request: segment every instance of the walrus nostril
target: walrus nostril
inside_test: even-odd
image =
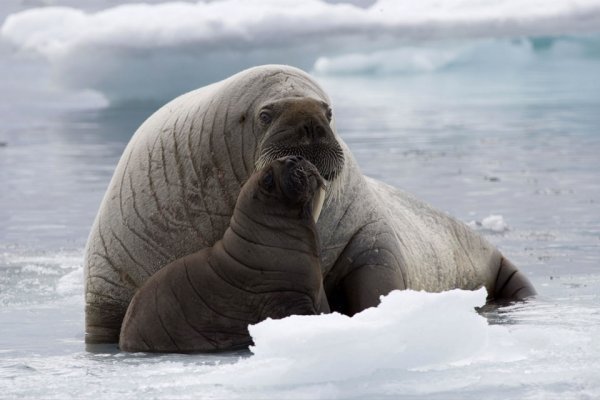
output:
[[[323,126],[319,125],[315,128],[316,137],[321,139],[326,137],[327,133]]]
[[[307,136],[309,138],[311,138],[311,128],[309,124],[307,123],[308,124],[304,124],[303,127],[302,126],[305,136]]]
[[[306,138],[311,142],[316,142],[326,137],[327,136],[327,132],[321,124],[316,123],[312,121],[310,121],[303,124],[300,129],[301,135]]]

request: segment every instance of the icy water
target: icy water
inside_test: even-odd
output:
[[[40,64],[1,58],[0,149],[0,398],[218,398],[273,399],[358,398],[465,398],[594,399],[600,397],[600,89],[600,59],[592,57],[520,63],[500,55],[490,62],[422,73],[357,74],[337,71],[333,62],[318,70],[318,79],[333,98],[338,130],[353,152],[365,173],[408,191],[479,230],[529,276],[541,295],[529,303],[478,313],[473,309],[484,304],[485,293],[453,291],[440,294],[397,292],[385,298],[382,305],[351,318],[336,315],[268,321],[251,328],[256,345],[248,352],[212,355],[129,355],[110,346],[86,350],[83,339],[83,248],[99,203],[124,147],[136,128],[159,104],[131,103],[110,106],[94,95],[39,91]],[[501,55],[510,44],[479,50]]]
[[[600,83],[598,69],[589,68],[573,75],[562,70],[530,71],[525,75],[446,74],[384,78],[320,77],[334,99],[339,131],[351,147],[365,173],[409,191],[479,229],[531,277],[541,296],[534,302],[478,315],[472,309],[483,304],[484,293],[410,294],[394,299],[394,306],[358,321],[321,318],[288,320],[256,327],[254,354],[129,356],[110,348],[87,352],[83,342],[82,254],[88,230],[120,154],[136,126],[155,108],[134,106],[85,110],[68,103],[29,116],[19,105],[5,107],[10,117],[0,133],[0,305],[0,397],[59,398],[179,397],[184,398],[500,398],[595,398],[600,396],[600,165]],[[490,215],[503,216],[497,225],[481,223]]]

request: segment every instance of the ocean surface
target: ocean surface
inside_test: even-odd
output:
[[[402,21],[374,17],[377,6],[385,12],[386,2],[354,1],[358,6],[307,1],[304,18],[333,12],[337,32],[323,47],[299,47],[293,34],[278,37],[289,54],[277,58],[268,31],[252,36],[258,23],[273,17],[263,10],[263,20],[253,21],[244,12],[232,13],[237,25],[217,24],[209,37],[201,28],[182,25],[194,40],[181,39],[181,31],[167,31],[153,16],[155,6],[115,7],[116,1],[90,1],[84,9],[39,7],[49,5],[76,7],[76,1],[8,1],[0,7],[0,214],[0,398],[112,398],[301,399],[449,398],[600,399],[600,23],[599,2],[579,2],[578,10],[559,0],[541,14],[510,0],[495,13],[502,24],[481,11],[483,2],[454,1],[446,11],[426,2]],[[84,343],[83,286],[83,249],[99,204],[124,147],[139,124],[169,98],[255,63],[287,62],[311,71],[332,98],[338,131],[351,148],[364,173],[407,191],[479,230],[530,277],[540,295],[533,301],[503,308],[474,311],[484,304],[485,292],[450,291],[445,293],[393,292],[381,304],[352,318],[336,315],[269,320],[250,328],[256,345],[246,352],[206,355],[131,355],[110,346],[86,350]],[[324,22],[303,25],[279,11],[301,39],[322,31]],[[204,69],[203,53],[216,43],[227,47],[228,53],[209,54],[225,67]],[[179,18],[184,2],[159,10],[166,20]],[[140,16],[138,34],[123,31],[122,18],[133,21]],[[232,35],[243,35],[251,49],[230,47]],[[234,11],[241,3],[227,0],[218,4]],[[365,45],[364,30],[371,30],[374,47]],[[421,18],[430,6],[438,13],[430,20]],[[470,16],[456,20],[455,8]],[[357,47],[338,48],[352,39]],[[394,44],[389,35],[405,35]],[[91,31],[86,24],[103,27]]]

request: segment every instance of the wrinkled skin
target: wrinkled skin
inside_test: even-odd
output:
[[[293,154],[305,156],[329,182],[328,197],[317,225],[321,248],[321,264],[326,294],[332,309],[350,315],[379,303],[379,297],[395,289],[441,291],[455,288],[474,289],[485,286],[491,299],[521,299],[536,293],[527,278],[482,237],[461,223],[405,193],[362,175],[351,153],[336,132],[329,98],[309,75],[292,67],[271,65],[249,69],[220,82],[183,95],[165,105],[143,123],[130,141],[116,169],[90,234],[85,257],[86,310],[86,343],[117,342],[122,319],[134,293],[150,276],[172,261],[212,245],[224,235],[242,185],[256,169],[279,157]]]
[[[136,293],[128,308],[121,329],[119,347],[125,351],[164,352],[208,352],[237,349],[253,344],[247,327],[269,318],[277,319],[292,315],[314,315],[330,311],[322,283],[317,233],[313,215],[315,197],[323,181],[315,167],[302,157],[290,156],[275,161],[252,175],[241,191],[230,224],[223,238],[210,247],[178,259],[151,276]]]

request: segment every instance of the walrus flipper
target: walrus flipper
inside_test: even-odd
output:
[[[340,312],[351,316],[368,308],[378,306],[381,296],[386,295],[393,290],[407,288],[402,268],[402,260],[394,233],[383,221],[377,221],[366,225],[356,233],[344,250],[330,273],[325,277],[325,288],[332,311]]]
[[[488,290],[488,301],[496,302],[513,301],[520,301],[537,294],[533,286],[527,277],[513,264],[509,260],[502,256],[496,277],[494,285],[492,290]]]

